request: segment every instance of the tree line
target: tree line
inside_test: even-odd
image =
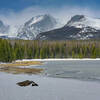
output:
[[[0,39],[0,62],[10,62],[20,59],[37,59],[54,58],[100,58],[100,42],[99,40],[95,41],[97,40],[92,41],[94,40],[80,41],[73,41],[75,40],[71,41],[36,41],[20,40],[8,40]]]

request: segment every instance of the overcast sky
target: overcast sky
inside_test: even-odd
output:
[[[70,18],[72,16],[76,14],[84,14],[88,16],[91,16],[100,18],[100,7],[99,3],[100,5],[100,0],[0,0],[0,19],[5,21],[6,23],[11,24],[17,24],[22,23],[27,20],[34,16],[41,14],[45,14],[48,13],[54,16],[55,17],[59,18],[61,21],[66,23]]]

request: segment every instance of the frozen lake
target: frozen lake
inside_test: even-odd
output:
[[[81,81],[77,80],[69,79],[55,78],[47,77],[32,75],[14,75],[10,74],[0,73],[0,100],[99,100],[100,96],[100,83],[96,82]],[[40,86],[38,87],[34,87],[30,86],[26,87],[21,87],[16,84],[18,82],[28,80],[26,79],[34,81]]]
[[[44,62],[44,65],[38,66],[30,66],[28,67],[44,68],[46,72],[41,75],[27,75],[23,74],[17,75],[9,74],[1,72],[0,73],[0,100],[68,100],[98,100],[100,97],[100,62],[99,60],[95,61],[88,60],[86,61],[77,61],[73,60],[75,61],[48,61]],[[31,80],[35,82],[39,85],[39,87],[35,87],[29,86],[25,87],[21,87],[16,84],[17,83],[26,80]],[[84,80],[86,81],[83,81]]]
[[[48,61],[44,63],[45,64],[39,67],[45,68],[45,75],[49,76],[50,77],[64,78],[68,78],[77,79],[84,80],[88,81],[86,80],[95,81],[100,81],[100,60],[93,60],[95,61],[91,60],[73,60],[69,61],[65,60],[67,61]]]

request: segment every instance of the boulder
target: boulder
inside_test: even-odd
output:
[[[16,84],[22,87],[29,86],[30,85],[34,86],[38,86],[38,84],[36,84],[36,83],[32,81],[26,80],[27,81],[19,82]]]

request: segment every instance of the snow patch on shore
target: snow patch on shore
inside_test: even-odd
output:
[[[89,58],[77,59],[70,58],[66,59],[26,59],[20,60],[16,60],[16,62],[25,61],[71,61],[75,60],[78,61],[76,60],[80,61],[91,60],[91,61],[94,60],[92,61],[100,60],[100,58],[93,59]]]

